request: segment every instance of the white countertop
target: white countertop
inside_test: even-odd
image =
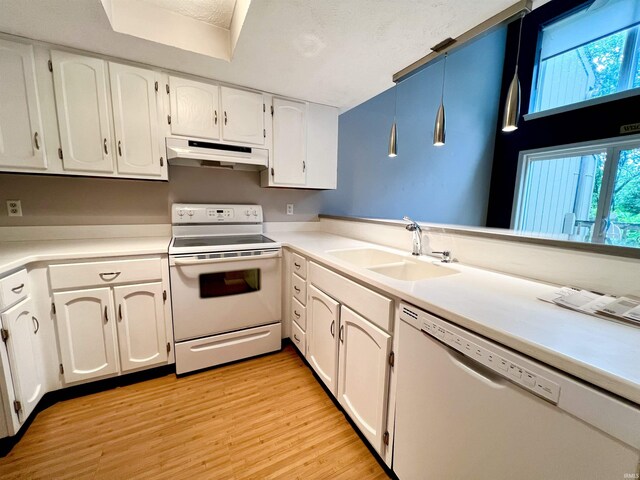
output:
[[[459,272],[459,274],[412,282],[396,280],[341,260],[325,252],[330,250],[361,247],[373,247],[396,253],[405,253],[408,260],[416,261],[409,253],[339,236],[316,232],[301,233],[269,233],[271,238],[345,274],[511,348],[630,400],[640,405],[640,328],[575,312],[538,300],[539,295],[552,291],[558,287],[453,263],[446,266]],[[420,257],[424,261],[435,261],[433,257]]]
[[[165,236],[147,237],[63,240],[19,241],[6,241],[0,242],[0,274],[15,270],[33,262],[67,260],[119,256],[158,254],[167,254],[170,237]]]
[[[557,288],[546,284],[456,264],[446,265],[460,274],[411,282],[396,280],[341,260],[325,252],[331,250],[362,247],[371,247],[407,255],[407,260],[416,261],[409,253],[353,239],[320,232],[269,232],[269,237],[355,279],[442,317],[513,349],[634,402],[640,405],[640,328],[570,311],[538,300],[538,296]],[[20,268],[32,262],[70,260],[116,256],[166,254],[170,240],[168,236],[66,240],[12,241],[0,242],[0,275]],[[421,257],[421,261],[435,261],[430,257]]]

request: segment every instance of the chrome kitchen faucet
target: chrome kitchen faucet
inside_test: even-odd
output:
[[[422,230],[418,223],[414,221],[407,216],[403,216],[403,220],[409,222],[409,223],[405,228],[409,231],[413,232],[413,236],[412,255],[417,256],[422,255]]]

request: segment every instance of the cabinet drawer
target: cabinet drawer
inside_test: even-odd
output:
[[[302,305],[306,305],[306,281],[304,280],[294,273],[292,275],[292,293],[293,297],[299,301]]]
[[[291,337],[292,343],[296,346],[303,356],[306,356],[306,342],[305,333],[295,321],[292,322]]]
[[[301,277],[301,278],[306,279],[307,277],[307,259],[298,254],[294,253],[292,255],[292,271]]]
[[[52,289],[80,288],[94,286],[101,286],[134,282],[143,282],[162,279],[161,258],[149,258],[147,259],[121,260],[53,265],[49,266],[49,273]]]
[[[351,280],[313,262],[310,262],[309,271],[309,279],[310,283],[341,303],[351,308],[370,321],[388,332],[392,332],[392,319],[393,301]]]
[[[292,297],[291,302],[291,310],[292,320],[296,322],[300,327],[304,331],[306,331],[306,307],[299,302],[295,297]]]
[[[16,303],[25,298],[29,295],[30,291],[28,276],[26,269],[23,269],[0,280],[0,311]]]

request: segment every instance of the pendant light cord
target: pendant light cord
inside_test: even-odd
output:
[[[516,62],[515,70],[517,73],[518,69],[520,52],[521,44],[521,40],[523,24],[523,20],[526,14],[525,12],[522,12],[520,22],[519,31],[518,44]]]
[[[442,80],[441,99],[441,105],[443,102],[445,85],[446,67],[448,52],[444,55],[443,73]]]
[[[398,82],[395,83],[394,92],[394,122],[396,121],[397,113],[397,98]]]

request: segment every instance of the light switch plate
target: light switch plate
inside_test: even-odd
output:
[[[9,216],[17,217],[21,217],[22,215],[21,201],[19,200],[7,200],[7,211]]]
[[[294,204],[287,204],[286,209],[286,214],[289,215],[293,215],[294,211]]]

